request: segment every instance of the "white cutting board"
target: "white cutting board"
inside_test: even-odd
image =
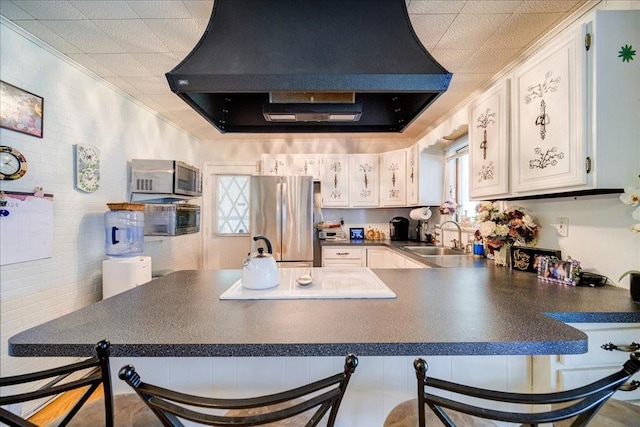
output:
[[[351,267],[347,268],[332,267],[328,268],[311,268],[311,274],[314,281],[308,285],[300,285],[296,282],[296,278],[308,273],[309,269],[303,268],[279,268],[279,285],[268,289],[257,290],[244,288],[240,279],[236,282],[220,296],[220,300],[231,300],[282,299],[347,299],[370,298],[395,298],[396,296],[369,268],[363,267],[357,268]]]

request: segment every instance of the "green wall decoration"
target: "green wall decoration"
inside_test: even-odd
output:
[[[635,57],[636,51],[632,49],[632,46],[628,45],[625,44],[618,53],[618,57],[622,57],[622,62],[629,62],[634,59],[634,55]]]

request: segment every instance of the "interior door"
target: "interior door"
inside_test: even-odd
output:
[[[203,257],[203,269],[242,269],[242,263],[251,247],[250,234],[238,235],[219,234],[215,232],[214,221],[217,210],[218,190],[216,186],[217,180],[215,175],[253,175],[257,173],[255,164],[238,163],[234,164],[221,164],[205,163],[204,167],[203,198],[202,203]]]

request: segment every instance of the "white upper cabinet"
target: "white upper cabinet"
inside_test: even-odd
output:
[[[380,154],[380,206],[406,206],[407,202],[407,191],[406,187],[407,181],[407,170],[406,149],[402,149]]]
[[[509,78],[504,81],[494,86],[471,103],[469,109],[469,152],[470,168],[469,185],[471,198],[497,197],[509,194]]]
[[[353,207],[377,207],[379,204],[379,154],[356,154],[350,156],[350,205]]]
[[[291,169],[291,173],[294,175],[299,175],[312,176],[315,182],[320,180],[320,156],[313,154],[292,154]]]
[[[290,174],[289,167],[289,155],[267,154],[262,154],[262,175],[271,175],[284,176]]]
[[[512,194],[516,196],[599,189],[615,189],[630,185],[637,176],[640,154],[638,108],[638,94],[640,90],[640,61],[629,56],[631,50],[640,46],[640,32],[638,26],[640,10],[622,11],[595,11],[584,24],[570,29],[515,69],[512,81]]]
[[[584,166],[586,157],[585,108],[586,97],[584,80],[585,68],[582,29],[577,28],[555,40],[535,55],[516,68],[513,77],[512,99],[513,111],[513,193],[532,192],[551,192],[555,189],[585,184],[588,176]]]
[[[415,144],[407,149],[407,173],[406,175],[407,181],[406,185],[407,189],[407,205],[418,205],[419,201],[419,189],[420,185],[419,174],[419,144]]]
[[[349,196],[349,185],[350,175],[349,162],[350,158],[349,155],[324,155],[321,170],[321,187],[322,205],[325,207],[349,207],[350,203]]]

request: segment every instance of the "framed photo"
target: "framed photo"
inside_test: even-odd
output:
[[[364,232],[364,228],[350,228],[350,240],[364,240],[365,237]]]
[[[0,113],[0,127],[23,133],[41,138],[43,137],[43,98],[0,80],[0,100],[1,104]]]
[[[576,286],[579,280],[580,266],[579,261],[569,259],[565,261],[559,259],[555,257],[542,256],[539,263],[538,276],[539,280],[555,283],[568,285],[572,286]]]
[[[534,273],[537,273],[541,256],[550,256],[561,259],[561,250],[547,249],[535,247],[517,246],[513,246],[511,249],[511,265],[512,269]]]

